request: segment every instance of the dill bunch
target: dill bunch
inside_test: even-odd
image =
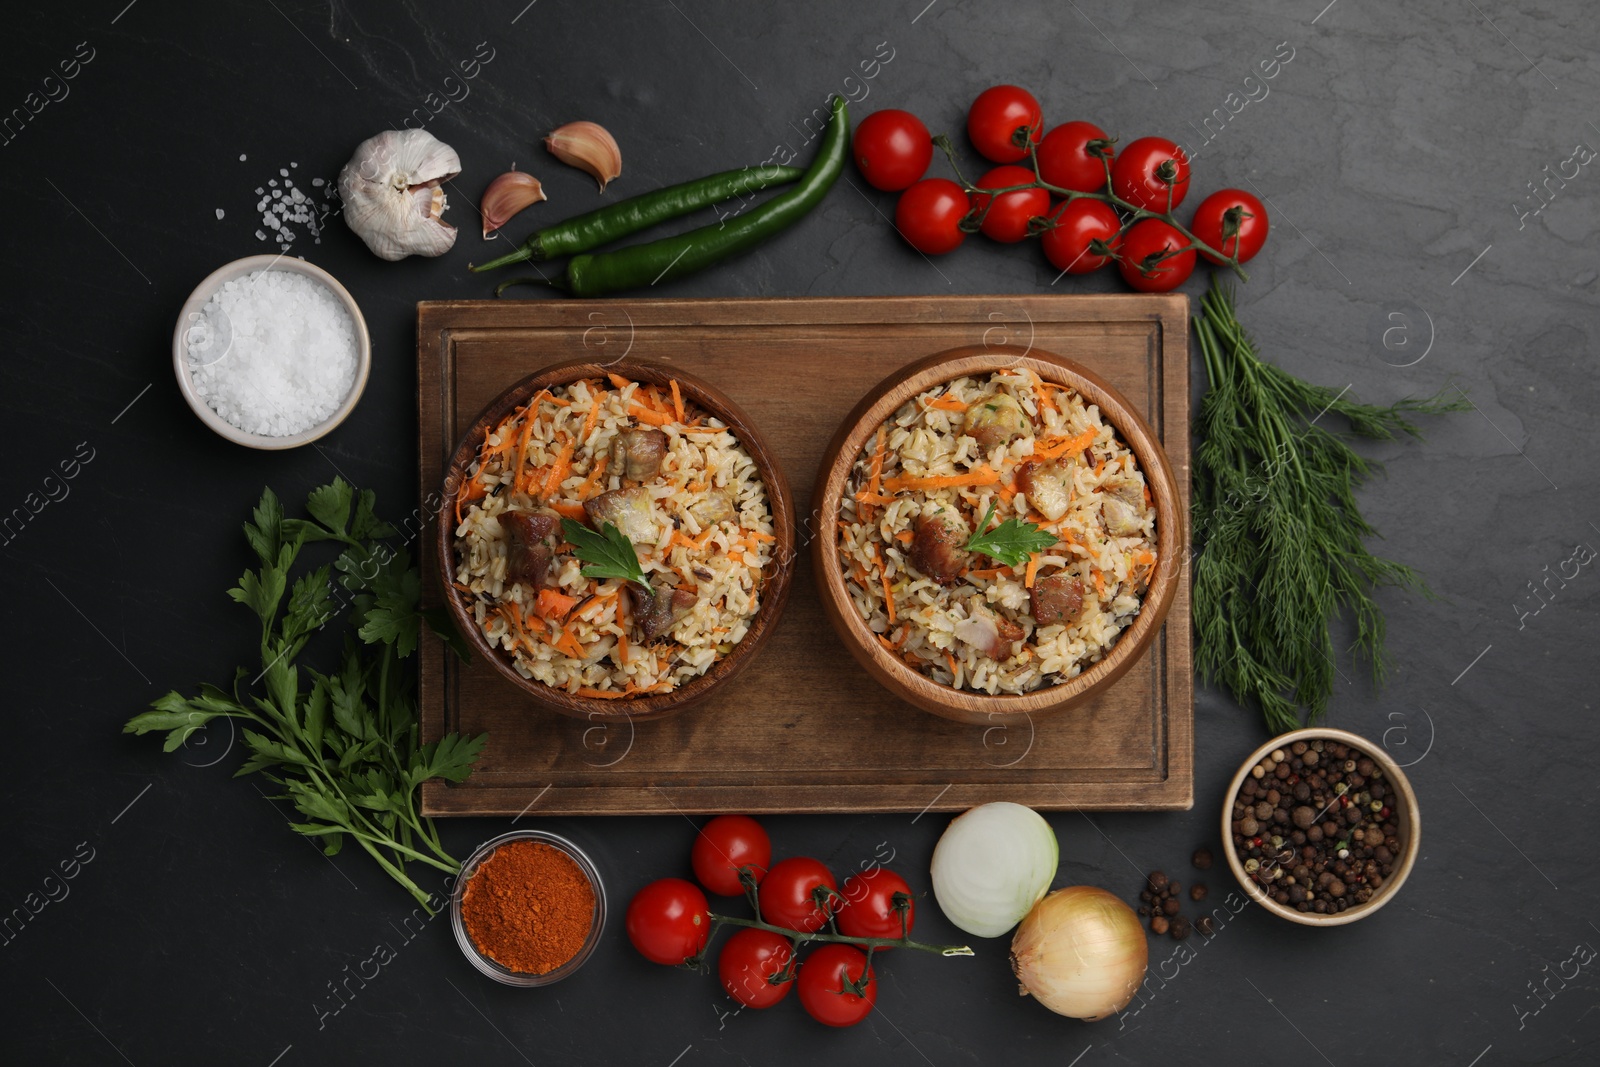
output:
[[[1385,408],[1360,403],[1348,394],[1302,381],[1260,358],[1236,317],[1232,289],[1214,281],[1194,322],[1210,385],[1201,405],[1201,440],[1194,458],[1192,512],[1195,549],[1193,599],[1196,665],[1204,679],[1223,684],[1242,705],[1257,705],[1273,733],[1298,728],[1303,707],[1313,723],[1324,714],[1337,668],[1330,625],[1336,616],[1354,617],[1353,657],[1370,663],[1376,682],[1383,680],[1385,620],[1371,593],[1381,586],[1412,588],[1430,596],[1421,576],[1408,566],[1373,555],[1363,543],[1377,532],[1362,517],[1353,492],[1381,465],[1355,453],[1344,436],[1317,425],[1326,414],[1343,416],[1353,434],[1373,439],[1422,438],[1409,416],[1467,410],[1466,396],[1405,399]]]

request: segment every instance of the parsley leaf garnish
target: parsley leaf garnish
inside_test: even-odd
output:
[[[1034,553],[1058,544],[1058,538],[1034,524],[1021,521],[1012,516],[991,530],[984,532],[996,508],[992,499],[974,534],[965,545],[966,551],[983,553],[1008,566],[1016,566],[1023,563]]]
[[[599,532],[573,520],[562,518],[563,538],[574,546],[577,558],[587,564],[581,571],[582,576],[600,578],[616,578],[644,585],[648,584],[632,542],[614,523],[604,521]]]

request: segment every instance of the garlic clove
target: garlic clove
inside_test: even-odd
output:
[[[608,131],[593,122],[579,121],[560,126],[543,140],[546,148],[563,162],[584,170],[596,178],[603,192],[609,181],[621,175],[620,150],[615,140]]]
[[[361,143],[339,175],[339,189],[346,223],[378,257],[392,262],[411,255],[438,256],[453,247],[457,230],[440,218],[448,205],[441,185],[461,172],[458,153],[423,129],[399,131],[385,131]]]
[[[538,180],[529,174],[513,170],[495,178],[484,192],[481,203],[482,223],[482,234],[485,238],[504,225],[519,212],[534,203],[547,199]]]

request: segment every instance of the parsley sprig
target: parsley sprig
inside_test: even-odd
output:
[[[975,532],[965,546],[966,551],[983,553],[1008,566],[1015,567],[1027,561],[1032,554],[1051,547],[1058,543],[1058,538],[1032,523],[1010,517],[991,530],[985,530],[996,508],[992,499]]]
[[[645,587],[649,585],[632,542],[613,522],[603,522],[599,532],[571,519],[562,518],[562,529],[565,540],[574,546],[576,557],[586,564],[581,570],[583,577],[616,578],[633,582]]]
[[[256,771],[279,786],[304,820],[290,824],[298,833],[320,839],[325,854],[336,855],[346,837],[355,841],[430,912],[429,896],[405,872],[412,860],[455,874],[460,864],[444,850],[432,821],[419,816],[416,789],[429,778],[464,781],[487,738],[450,734],[431,744],[421,745],[412,673],[402,661],[415,651],[424,618],[460,651],[460,639],[443,617],[419,611],[420,578],[406,551],[385,543],[396,532],[373,513],[374,495],[339,480],[313,490],[306,503],[311,519],[286,518],[276,494],[266,488],[243,533],[262,565],[244,573],[228,595],[253,610],[261,625],[259,672],[240,666],[230,691],[205,683],[193,697],[172,690],[126,724],[124,733],[166,732],[165,751],[175,751],[215,718],[238,720],[249,755],[236,776]],[[296,662],[309,640],[349,606],[349,627],[337,671],[326,674]],[[303,545],[326,540],[341,547],[333,563],[292,576]]]

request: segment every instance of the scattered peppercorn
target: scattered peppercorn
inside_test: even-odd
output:
[[[1177,916],[1170,922],[1170,935],[1175,940],[1182,941],[1190,934],[1190,924],[1188,920],[1181,916]]]
[[[1191,900],[1198,902],[1205,899],[1208,891],[1206,886],[1202,883],[1197,883],[1190,887],[1189,893]]]
[[[1151,919],[1151,930],[1158,935],[1167,934],[1169,927],[1169,922],[1165,917],[1158,915]]]
[[[1212,936],[1214,929],[1214,923],[1212,917],[1208,915],[1203,915],[1196,920],[1193,927],[1202,935],[1208,937]]]
[[[1199,870],[1209,870],[1213,863],[1213,856],[1209,849],[1202,848],[1195,851],[1192,857],[1192,865]]]

